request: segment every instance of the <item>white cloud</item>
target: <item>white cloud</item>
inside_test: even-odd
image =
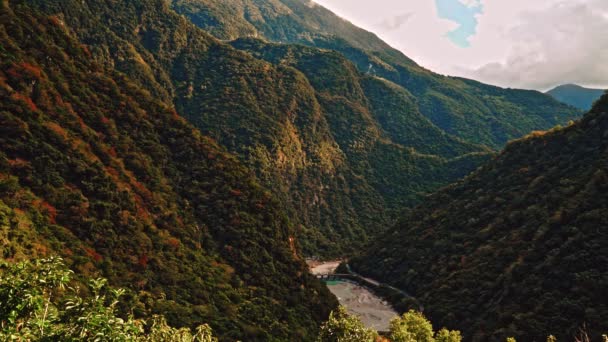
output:
[[[456,28],[456,23],[438,18],[434,0],[330,0],[315,0],[356,24],[377,33],[390,44],[429,69],[441,73],[469,77],[488,83],[509,87],[533,88],[543,90],[557,84],[570,82],[593,86],[608,86],[608,47],[608,39],[605,34],[608,30],[608,0],[458,0],[469,6],[483,5],[483,13],[478,15],[477,35],[470,37],[470,48],[459,48],[446,37],[446,33]],[[399,15],[410,13],[406,20],[399,20]]]

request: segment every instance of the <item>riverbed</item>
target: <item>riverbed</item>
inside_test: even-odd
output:
[[[390,305],[367,288],[349,281],[330,281],[326,283],[328,288],[338,299],[341,305],[345,306],[350,314],[358,316],[366,327],[381,331],[387,331],[391,320],[399,315]],[[309,264],[312,274],[324,274],[333,273],[341,261],[330,261],[328,262],[314,262]]]

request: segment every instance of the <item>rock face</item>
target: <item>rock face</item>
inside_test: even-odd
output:
[[[608,209],[608,96],[604,96],[582,120],[568,127],[547,132],[536,132],[507,146],[500,155],[470,176],[429,197],[419,206],[401,218],[400,222],[353,263],[359,271],[413,292],[425,307],[425,313],[437,324],[463,330],[466,340],[479,341],[487,340],[498,341],[512,335],[525,340],[540,340],[552,333],[560,339],[570,339],[584,323],[595,339],[607,330],[608,305],[604,299],[608,294],[608,254],[602,246],[608,243],[608,223],[606,213]]]

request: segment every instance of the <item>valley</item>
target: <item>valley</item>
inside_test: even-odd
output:
[[[324,341],[372,342],[376,331],[388,334],[391,320],[401,314],[403,329],[409,318],[426,326],[422,311],[436,326],[449,328],[406,341],[501,342],[512,336],[524,341],[544,341],[550,334],[565,342],[584,327],[595,340],[608,330],[608,147],[608,95],[599,90],[567,86],[551,96],[538,91],[497,87],[472,80],[433,73],[367,31],[306,0],[0,0],[0,339],[82,341],[93,335],[112,340],[156,342],[194,340],[198,330],[212,342],[317,341],[331,323],[368,334],[362,340],[327,337]],[[72,310],[71,302],[86,303],[87,308]],[[408,334],[390,337],[396,342]]]

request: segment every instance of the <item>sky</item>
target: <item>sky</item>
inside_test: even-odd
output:
[[[313,0],[359,26],[375,33],[392,46],[400,50],[419,64],[431,70],[442,74],[472,78],[487,83],[505,87],[546,90],[560,84],[573,83],[589,87],[608,88],[608,0]]]

